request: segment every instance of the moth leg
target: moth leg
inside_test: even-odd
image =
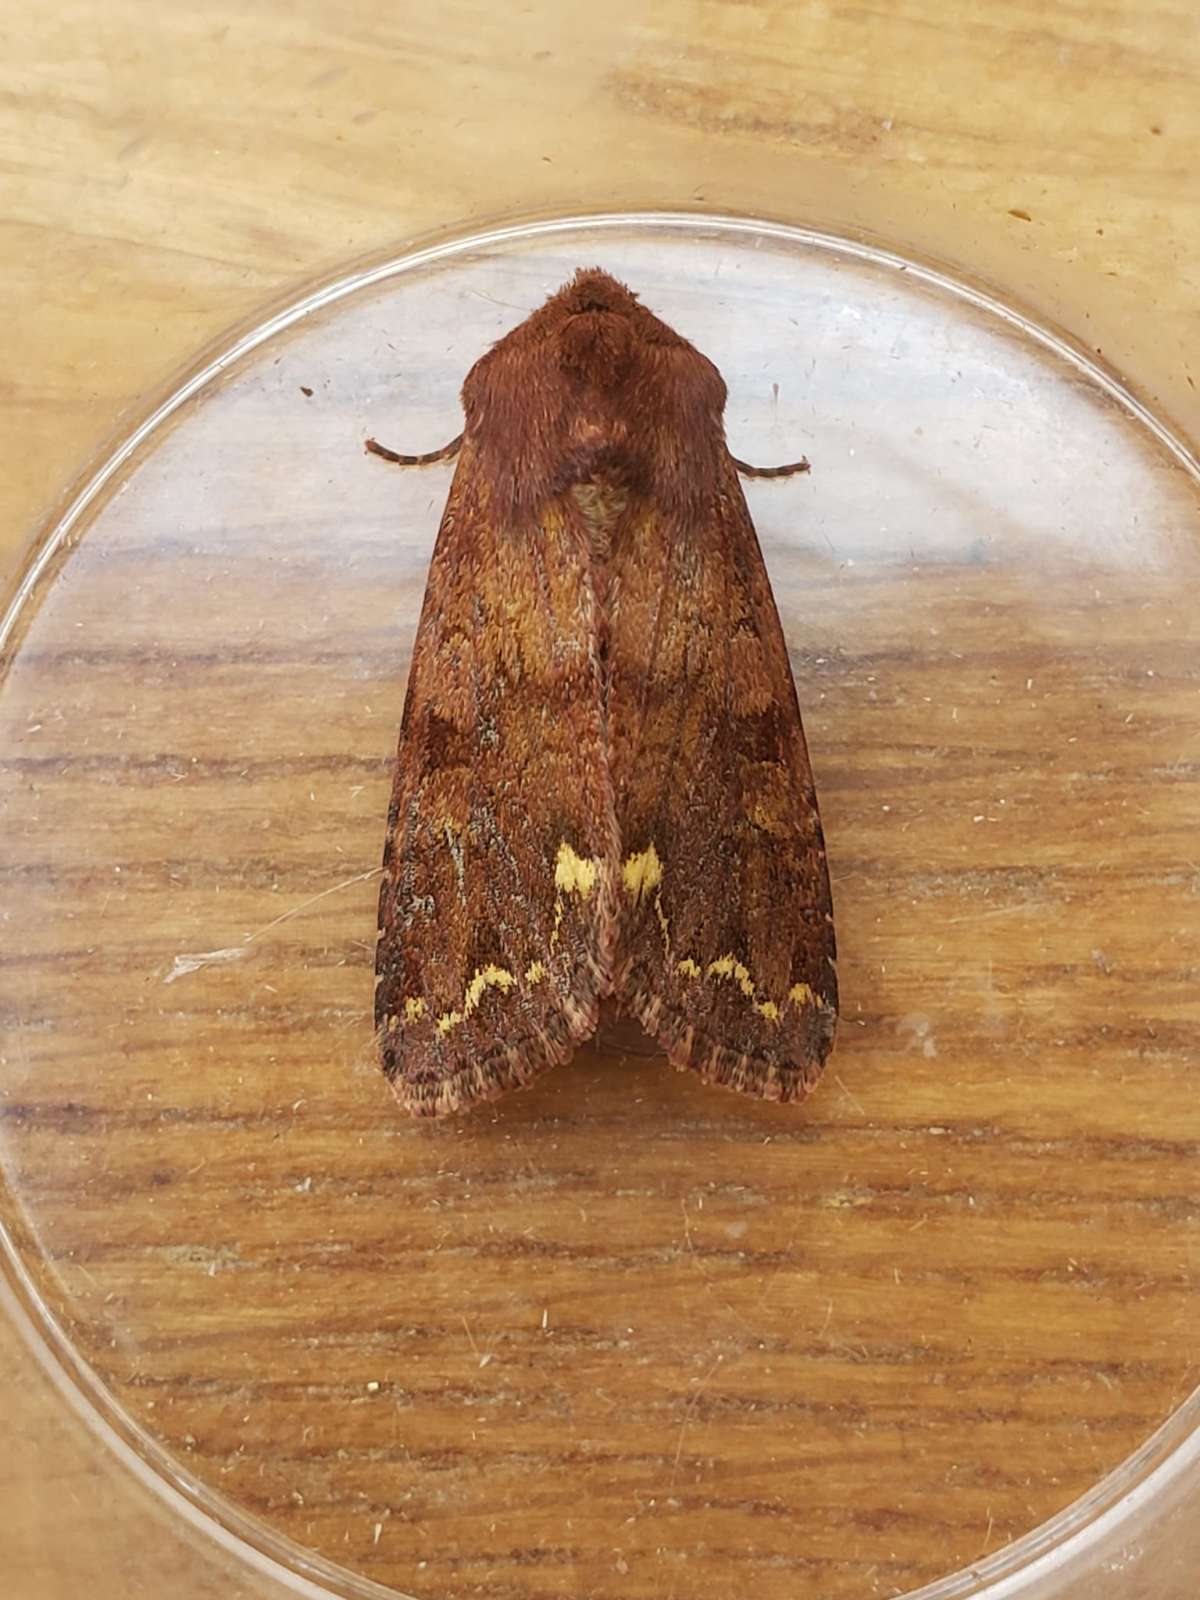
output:
[[[754,478],[773,478],[808,472],[811,470],[809,461],[804,457],[794,462],[768,467],[758,467],[733,457],[733,464],[742,476]]]
[[[407,466],[426,465],[453,459],[461,446],[463,437],[461,433],[446,445],[436,450],[422,454],[404,454],[398,453],[382,445],[373,438],[368,438],[365,443],[366,452],[377,456],[392,463]]]

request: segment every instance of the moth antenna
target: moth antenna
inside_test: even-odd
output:
[[[385,447],[373,438],[368,438],[365,443],[366,451],[392,463],[404,466],[418,466],[432,464],[453,459],[458,452],[464,436],[460,433],[446,445],[436,450],[422,454],[402,454]]]
[[[806,457],[793,462],[769,467],[760,467],[744,462],[737,458],[733,458],[734,464],[739,473],[746,477],[755,478],[774,478],[809,472],[812,468]]]

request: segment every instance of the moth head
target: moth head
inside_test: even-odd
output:
[[[558,328],[554,342],[555,359],[562,372],[585,388],[608,393],[627,381],[638,358],[637,339],[628,317],[603,307],[585,308],[569,313]]]
[[[573,279],[556,294],[550,303],[560,314],[570,317],[608,315],[628,318],[643,310],[636,295],[600,268],[578,270]]]
[[[599,268],[581,269],[549,302],[535,318],[546,354],[570,384],[602,394],[611,394],[629,382],[635,374],[643,353],[641,347],[647,325],[655,320],[640,304],[635,294]]]

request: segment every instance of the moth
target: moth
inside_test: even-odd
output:
[[[367,449],[405,465],[457,458],[418,626],[399,737],[379,899],[375,1018],[383,1067],[402,1105],[421,1116],[448,1114],[528,1083],[595,1032],[602,999],[637,1019],[675,1066],[764,1100],[796,1101],[815,1085],[834,1039],[837,1005],[834,928],[822,828],[785,640],[738,473],[771,476],[808,467],[752,468],[732,457],[724,436],[725,385],[715,366],[602,270],[584,270],[474,363],[463,384],[464,432],[429,456],[401,456],[369,440]]]

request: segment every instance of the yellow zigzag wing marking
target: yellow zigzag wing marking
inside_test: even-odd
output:
[[[623,887],[637,905],[653,891],[653,905],[668,953],[670,949],[669,923],[662,906],[660,885],[663,879],[663,865],[652,840],[646,848],[627,857],[622,870]],[[750,971],[737,957],[730,953],[713,960],[705,970],[689,955],[675,962],[675,972],[691,981],[704,975],[733,979],[745,996],[753,1002],[756,1010],[768,1021],[778,1023],[782,1005],[770,999],[757,999],[758,990]],[[784,1004],[824,1006],[807,983],[800,982],[792,986]]]

